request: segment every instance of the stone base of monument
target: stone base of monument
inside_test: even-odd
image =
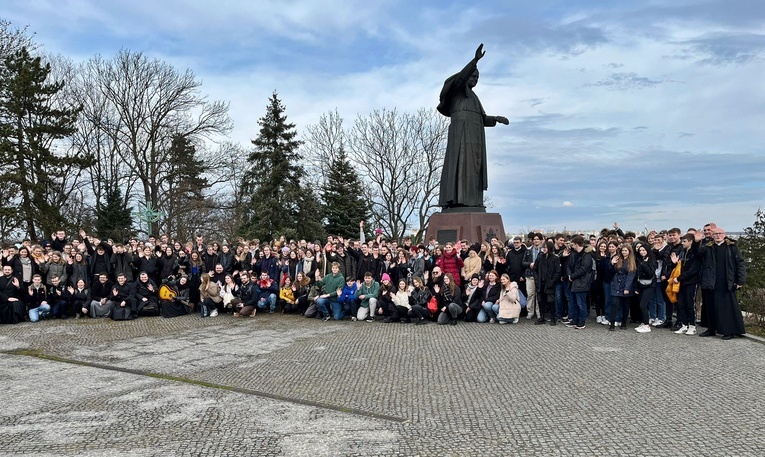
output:
[[[426,233],[425,242],[433,235],[440,245],[459,240],[466,239],[471,243],[489,241],[495,237],[500,241],[504,243],[506,239],[504,227],[500,213],[472,212],[450,212],[434,213],[430,218]]]

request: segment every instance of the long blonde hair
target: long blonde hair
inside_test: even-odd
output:
[[[623,243],[619,248],[619,255],[617,263],[617,269],[621,269],[623,265],[624,260],[625,260],[622,254],[622,249],[628,249],[630,254],[627,259],[627,268],[629,272],[633,272],[636,270],[635,255],[634,251],[631,245],[627,243]]]

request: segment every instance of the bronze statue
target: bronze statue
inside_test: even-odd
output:
[[[458,73],[448,78],[445,82],[440,95],[440,102],[437,109],[442,114],[451,118],[447,146],[441,179],[439,204],[445,212],[459,208],[470,211],[484,212],[483,193],[487,188],[487,163],[484,127],[494,127],[498,122],[506,125],[510,123],[506,117],[486,115],[478,98],[472,89],[477,83],[479,76],[477,63],[485,54],[482,43],[476,50],[474,58]]]

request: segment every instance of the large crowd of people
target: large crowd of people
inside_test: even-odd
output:
[[[0,323],[11,324],[27,320],[110,317],[116,321],[154,315],[170,317],[196,313],[204,319],[228,313],[237,318],[255,317],[257,312],[295,314],[323,319],[453,325],[463,322],[516,324],[524,317],[535,324],[564,325],[581,331],[594,322],[614,331],[634,323],[639,334],[665,327],[678,334],[697,335],[697,323],[707,329],[698,336],[720,335],[727,340],[745,332],[736,292],[746,280],[744,261],[734,241],[713,223],[706,224],[701,231],[673,229],[638,236],[633,232],[624,233],[617,225],[596,235],[531,233],[507,241],[457,240],[440,245],[434,238],[419,246],[407,238],[400,243],[382,238],[366,241],[362,221],[358,240],[329,235],[325,241],[287,240],[283,237],[267,242],[240,239],[233,243],[206,241],[202,236],[185,243],[165,235],[144,240],[133,238],[123,244],[99,239],[80,230],[79,237],[69,237],[63,229],[41,243],[3,244],[0,284]]]

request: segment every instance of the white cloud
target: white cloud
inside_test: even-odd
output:
[[[731,229],[750,225],[757,206],[765,206],[762,195],[765,169],[759,162],[765,141],[761,123],[765,94],[758,90],[765,67],[761,22],[765,7],[738,0],[708,0],[702,4],[646,1],[623,4],[543,2],[521,8],[514,2],[490,2],[484,9],[467,2],[406,2],[399,0],[361,4],[350,0],[269,2],[169,2],[19,1],[4,5],[5,14],[18,25],[29,24],[47,50],[78,58],[101,52],[107,57],[121,46],[161,58],[182,69],[191,68],[204,83],[201,90],[212,99],[230,100],[235,127],[231,138],[248,146],[271,93],[276,89],[287,107],[287,116],[301,130],[335,107],[349,126],[357,115],[381,108],[411,110],[435,106],[442,81],[467,63],[478,43],[486,43],[478,94],[488,114],[506,115],[512,124],[487,130],[489,162],[489,194],[510,229],[529,226],[599,228],[618,220],[623,227],[640,229],[646,224],[688,227],[703,224],[708,217]],[[576,204],[576,212],[562,209]]]

